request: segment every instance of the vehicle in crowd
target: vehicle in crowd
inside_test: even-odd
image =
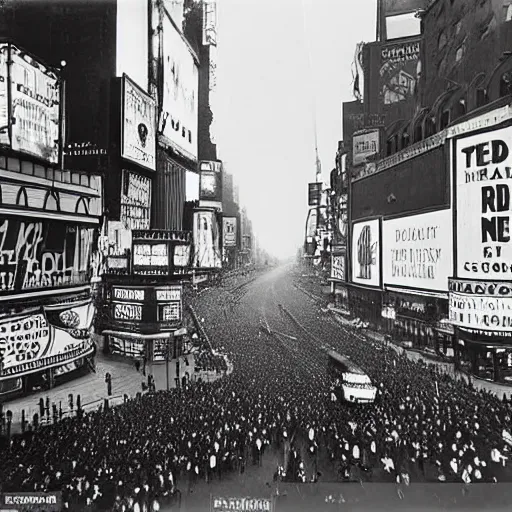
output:
[[[368,375],[349,358],[334,351],[328,351],[328,372],[332,380],[331,391],[331,400],[353,403],[373,403],[375,400],[377,389],[372,383]]]

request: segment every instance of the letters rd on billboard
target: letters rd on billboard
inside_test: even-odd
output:
[[[512,160],[511,150],[512,140],[512,126],[498,130],[466,137],[455,141],[455,189],[457,213],[457,274],[459,278],[494,280],[512,280],[512,247],[510,232]]]
[[[13,150],[33,155],[51,163],[57,163],[59,154],[60,96],[59,76],[53,71],[47,68],[41,63],[13,45],[5,43],[0,45],[0,143],[10,146]]]
[[[121,157],[153,171],[156,169],[156,105],[154,100],[124,74],[122,81],[122,117],[121,122],[122,130]]]

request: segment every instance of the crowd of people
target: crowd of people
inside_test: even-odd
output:
[[[225,472],[244,471],[247,464],[258,464],[268,449],[285,454],[275,478],[284,480],[315,481],[332,465],[341,480],[408,481],[488,482],[512,480],[507,463],[511,450],[502,432],[510,428],[511,407],[490,394],[479,392],[425,364],[413,362],[388,347],[344,330],[297,294],[289,279],[274,300],[285,304],[305,327],[351,358],[366,371],[379,391],[374,405],[348,407],[331,403],[325,353],[312,339],[296,334],[297,342],[262,334],[256,294],[240,302],[226,320],[225,309],[230,294],[223,288],[212,288],[192,301],[214,344],[223,345],[234,371],[211,383],[197,382],[175,390],[145,395],[118,407],[83,415],[17,437],[1,449],[0,480],[2,491],[62,490],[65,507],[69,510],[144,510],[157,510],[180,489],[184,494],[199,480],[220,479]],[[262,291],[267,323],[284,332],[286,320]]]

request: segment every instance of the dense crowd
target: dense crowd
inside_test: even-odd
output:
[[[199,479],[219,478],[229,471],[244,471],[247,463],[258,463],[266,449],[281,448],[288,456],[276,473],[277,478],[307,481],[321,478],[317,462],[334,466],[342,479],[372,479],[376,481],[501,481],[511,479],[506,460],[510,452],[501,432],[510,428],[511,406],[488,394],[478,392],[422,363],[414,363],[389,348],[343,330],[295,292],[289,280],[274,300],[285,303],[302,323],[363,367],[379,389],[375,405],[346,407],[331,403],[325,355],[315,342],[302,336],[296,344],[261,333],[259,304],[244,299],[226,319],[225,305],[229,300],[226,290],[213,288],[195,300],[194,308],[203,316],[212,342],[223,344],[235,371],[211,384],[199,382],[177,390],[146,395],[115,408],[68,420],[13,439],[10,447],[1,449],[0,475],[3,491],[62,490],[67,509],[111,509],[114,502],[119,510],[159,509],[159,505],[178,489],[185,493]],[[264,296],[267,322],[285,331],[284,321],[271,299]]]

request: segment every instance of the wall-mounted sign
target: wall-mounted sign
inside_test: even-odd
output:
[[[120,219],[126,229],[148,230],[150,226],[151,194],[151,188],[152,184],[150,179],[135,173],[123,169],[122,181],[121,202],[121,214]]]
[[[339,255],[331,255],[331,278],[336,280],[345,281],[345,257],[344,253]]]
[[[132,233],[133,240],[143,240],[168,241],[180,243],[190,243],[192,240],[192,236],[191,232],[187,231],[159,230],[134,230]]]
[[[443,210],[422,214],[383,221],[382,235],[383,281],[385,285],[392,285],[427,290],[448,291],[448,277],[452,275],[453,266],[452,235],[452,217],[451,210]]]
[[[142,321],[142,304],[114,303],[114,319],[124,321]]]
[[[512,126],[495,131],[478,134],[454,141],[455,165],[455,199],[457,210],[457,275],[461,278],[495,280],[512,280],[512,242],[510,236],[510,213],[512,209],[511,197],[512,159],[511,150]]]
[[[217,43],[217,5],[216,0],[207,0],[203,2],[203,19],[202,42],[203,46],[216,45]]]
[[[221,268],[221,259],[219,239],[219,230],[215,213],[212,211],[194,211],[193,230],[194,245],[193,266],[199,268]]]
[[[160,131],[176,151],[193,161],[197,161],[198,143],[197,137],[198,129],[198,93],[199,81],[198,68],[193,55],[184,37],[178,32],[168,16],[164,16],[163,25],[163,57],[164,65],[163,110],[160,120]]]
[[[235,247],[237,243],[237,217],[223,217],[223,247]]]
[[[118,353],[129,357],[136,358],[141,358],[144,356],[146,347],[145,341],[141,339],[123,338],[118,337],[109,335],[109,346],[110,350],[114,353]]]
[[[52,221],[33,221],[25,222],[18,219],[0,218],[0,292],[14,292],[45,288],[51,288],[76,285],[88,283],[88,272],[91,264],[92,228],[73,226],[62,222]]]
[[[199,200],[222,201],[222,170],[221,163],[213,161],[209,162],[202,161],[200,165],[200,177]]]
[[[156,300],[160,302],[173,301],[180,301],[182,294],[182,286],[170,286],[163,288],[158,288],[154,291],[156,291]]]
[[[124,74],[122,81],[122,102],[121,135],[122,139],[121,146],[121,157],[136,163],[151,170],[156,170],[156,105],[154,100]]]
[[[21,375],[59,363],[74,360],[90,353],[92,349],[92,344],[89,333],[94,313],[94,306],[89,302],[80,306],[53,306],[43,313],[14,315],[0,322],[0,352],[3,356],[2,369],[3,375]],[[73,328],[73,335],[69,330]]]
[[[164,275],[168,273],[169,267],[169,245],[166,243],[150,244],[152,243],[137,243],[133,242],[133,265],[135,273],[145,273],[159,275]]]
[[[174,267],[186,268],[190,265],[191,249],[191,245],[175,244],[174,247],[173,263]]]
[[[133,302],[144,302],[145,298],[145,289],[138,289],[122,287],[114,287],[112,292],[112,296],[114,300],[119,300]]]
[[[380,135],[379,130],[368,130],[361,133],[355,133],[353,136],[353,143],[352,162],[354,166],[360,165],[366,163],[369,158],[379,153],[380,149],[380,140],[379,142]]]
[[[322,182],[314,182],[308,184],[308,204],[311,208],[311,206],[319,206],[321,202],[322,188]]]
[[[380,82],[380,94],[381,102],[386,105],[404,101],[413,98],[418,78],[418,62],[420,55],[420,39],[415,39],[401,42],[383,44],[381,48],[381,58],[379,74]]]
[[[107,256],[107,269],[117,272],[118,271],[128,271],[128,256]]]
[[[164,322],[179,322],[181,319],[181,302],[178,301],[163,305],[159,305],[159,321]]]
[[[380,286],[380,221],[376,219],[370,221],[354,223],[353,227],[352,248],[352,282],[364,285],[378,287]]]
[[[26,53],[13,45],[5,43],[0,45],[0,144],[8,145],[14,150],[33,155],[52,163],[57,163],[58,159],[60,113],[59,115],[60,95],[59,76]],[[8,126],[11,130],[11,136],[9,131]]]

